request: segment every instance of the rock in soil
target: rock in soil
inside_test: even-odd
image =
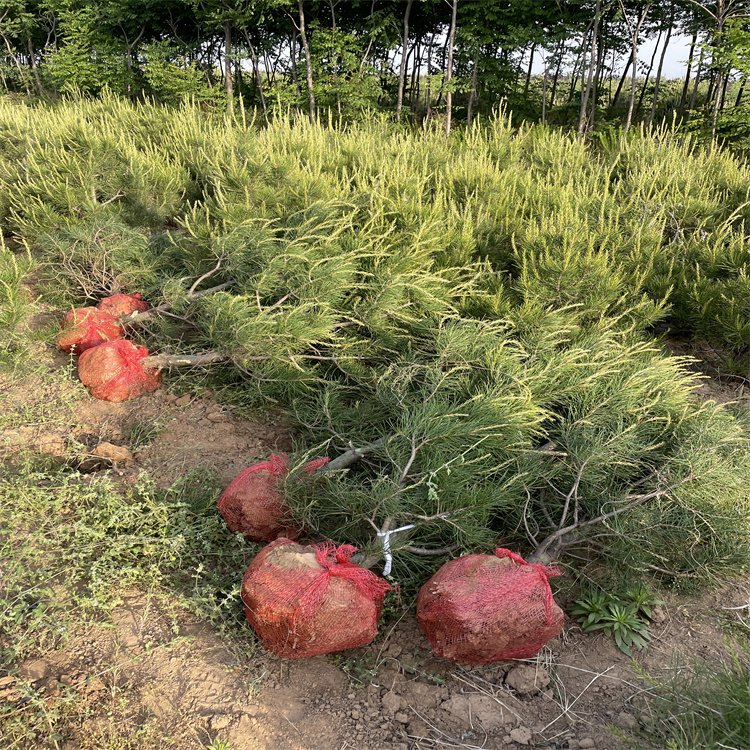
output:
[[[402,703],[402,698],[392,691],[390,691],[385,694],[381,700],[383,708],[388,714],[395,714],[400,710]]]
[[[510,731],[509,735],[512,741],[520,745],[528,745],[531,743],[532,733],[530,729],[524,726],[520,726]]]
[[[129,449],[123,446],[119,446],[109,442],[102,442],[91,451],[93,456],[111,461],[113,464],[128,463],[133,461],[133,455]]]
[[[519,694],[524,695],[530,695],[541,691],[549,685],[550,681],[549,673],[542,668],[523,664],[514,667],[509,671],[505,679],[505,683]]]

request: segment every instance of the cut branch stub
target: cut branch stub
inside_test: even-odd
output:
[[[121,316],[118,322],[123,325],[136,325],[153,318],[161,313],[167,312],[173,307],[173,303],[166,303],[142,312],[134,312],[128,315]],[[198,291],[191,291],[185,297],[185,301],[191,303],[211,294],[226,290],[234,286],[236,282],[233,279],[210,288]]]
[[[141,362],[144,368],[155,369],[161,369],[175,367],[186,367],[199,366],[226,361],[229,358],[221,352],[211,351],[205,353],[189,355],[168,355],[164,354],[145,357]]]

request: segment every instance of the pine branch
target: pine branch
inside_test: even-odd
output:
[[[142,359],[141,362],[144,368],[155,369],[160,369],[174,367],[186,367],[201,366],[226,361],[228,358],[223,353],[211,351],[200,354],[188,355],[165,355],[165,354],[149,356]]]
[[[563,547],[573,542],[572,540],[564,542],[565,537],[575,536],[583,529],[604,522],[622,513],[630,510],[650,500],[658,498],[670,493],[681,486],[698,478],[692,473],[680,481],[666,488],[658,489],[646,494],[629,496],[626,504],[588,520],[574,523],[559,529],[541,542],[527,559],[531,562],[549,562],[557,556]]]
[[[123,325],[136,325],[155,317],[161,313],[165,313],[173,307],[173,303],[165,303],[161,305],[142,312],[137,311],[120,317],[119,322]],[[195,282],[186,296],[185,300],[189,303],[194,302],[204,297],[230,288],[236,284],[235,280],[231,280],[207,289],[198,291],[193,291],[196,285],[207,276],[205,275]]]
[[[340,455],[323,466],[317,469],[316,473],[323,473],[345,469],[355,463],[363,456],[385,446],[386,442],[386,438],[381,438],[371,443],[357,448],[353,448]]]

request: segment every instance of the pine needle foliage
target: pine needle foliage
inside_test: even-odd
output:
[[[87,302],[108,291],[144,291],[153,303],[168,302],[179,317],[150,322],[144,337],[151,347],[169,353],[218,349],[228,360],[214,375],[247,402],[281,404],[295,415],[299,429],[298,459],[371,445],[356,467],[286,487],[292,509],[313,533],[383,552],[375,532],[410,526],[392,537],[397,576],[413,583],[448,555],[506,544],[574,556],[623,575],[655,573],[674,581],[699,581],[750,563],[750,497],[742,482],[750,461],[744,428],[714,404],[700,405],[686,361],[664,355],[651,341],[650,329],[659,321],[684,334],[707,335],[740,353],[749,345],[746,230],[750,171],[721,150],[704,151],[667,130],[601,140],[593,145],[542,126],[513,130],[504,115],[448,138],[375,119],[338,129],[281,115],[260,130],[245,118],[218,117],[189,104],[169,109],[108,99],[34,108],[0,101],[0,179],[3,227],[39,257],[67,303]],[[190,293],[216,285],[224,290],[193,300]],[[572,523],[558,547],[544,544]]]

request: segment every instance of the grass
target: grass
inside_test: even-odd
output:
[[[119,601],[119,593],[131,586],[157,594],[176,612],[187,609],[212,623],[220,632],[241,632],[247,644],[251,644],[238,604],[240,578],[255,549],[228,531],[213,507],[219,490],[215,478],[204,473],[190,473],[168,491],[158,491],[144,476],[134,488],[124,490],[105,477],[87,477],[64,470],[40,471],[27,464],[0,479],[3,579],[0,601],[0,656],[5,667],[35,652],[52,649],[65,639],[71,625],[101,618]]]
[[[70,636],[99,623],[106,623],[113,608],[121,602],[123,594],[137,590],[148,594],[175,629],[187,612],[212,625],[216,632],[224,636],[224,644],[246,658],[253,654],[255,641],[243,618],[239,595],[240,577],[256,550],[228,530],[214,509],[219,486],[211,472],[191,472],[167,491],[157,490],[145,475],[134,487],[123,488],[105,476],[80,475],[61,468],[46,468],[35,462],[9,467],[0,480],[0,672],[13,674],[20,662],[64,647]],[[35,747],[61,748],[65,738],[77,735],[89,750],[130,750],[179,746],[163,735],[156,720],[145,721],[129,703],[128,692],[108,693],[94,705],[71,687],[55,698],[38,692],[29,685],[17,684],[23,695],[18,701],[0,703],[0,733],[8,750]]]
[[[651,743],[649,747],[671,750],[695,750],[699,748],[709,750],[747,750],[750,746],[750,665],[744,652],[722,664],[702,664],[692,669],[684,669],[670,682],[656,686],[656,696],[650,703],[644,722]],[[636,741],[641,748],[642,738]]]

